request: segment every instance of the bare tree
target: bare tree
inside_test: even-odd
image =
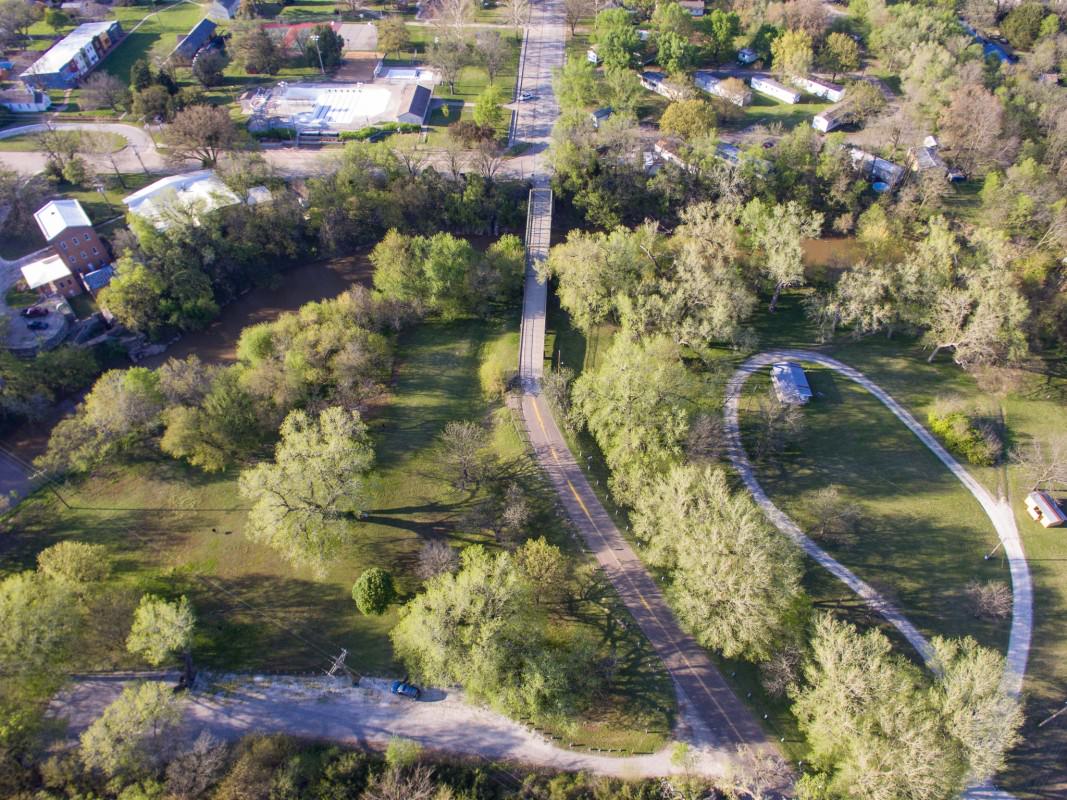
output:
[[[810,535],[817,540],[841,546],[853,545],[862,523],[861,513],[854,503],[843,496],[839,486],[832,484],[811,494],[806,503],[807,510],[813,521],[809,529]]]
[[[737,757],[732,761],[730,777],[735,788],[753,800],[762,800],[778,795],[781,789],[790,785],[793,778],[789,767],[775,751],[767,748],[755,749],[746,744],[738,747]]]
[[[468,159],[467,154],[468,149],[465,143],[459,138],[450,135],[445,137],[442,147],[444,156],[449,170],[453,178],[459,178],[467,166]]]
[[[442,81],[448,84],[451,95],[456,93],[455,85],[459,72],[469,61],[469,49],[466,42],[449,38],[445,38],[429,46],[428,59],[432,67],[440,73]]]
[[[491,85],[502,68],[507,62],[510,50],[510,46],[506,43],[500,33],[494,30],[490,30],[479,33],[476,38],[476,48],[479,59],[486,72]]]
[[[800,677],[802,654],[799,648],[792,646],[787,646],[775,652],[769,660],[760,664],[760,681],[765,690],[773,697],[785,697],[790,687],[794,685]]]
[[[999,98],[979,84],[968,84],[952,92],[952,101],[942,112],[939,119],[939,134],[943,146],[950,151],[953,163],[968,172],[982,171],[997,164],[1009,162],[1016,146],[1013,137],[1005,135],[1003,104]]]
[[[452,38],[462,38],[464,27],[470,23],[474,15],[474,0],[439,0],[436,4],[436,26],[441,33]]]
[[[757,459],[764,459],[781,454],[787,445],[798,437],[802,431],[804,418],[799,406],[783,403],[771,392],[759,401],[757,412],[757,433],[755,453]]]
[[[170,150],[170,157],[175,160],[199,159],[204,166],[214,166],[222,153],[235,149],[240,141],[239,132],[227,109],[221,106],[193,105],[179,112],[164,132],[164,139]]]
[[[564,0],[564,15],[566,24],[568,25],[572,36],[575,34],[577,26],[582,19],[588,17],[593,9],[590,0]]]
[[[769,7],[767,18],[772,23],[779,23],[788,30],[799,30],[808,33],[815,42],[819,41],[829,27],[830,18],[826,6],[819,0],[788,0],[786,2]]]
[[[391,768],[371,781],[361,796],[367,800],[429,800],[437,796],[438,790],[433,779],[433,772],[431,767],[421,764],[411,768]]]
[[[532,516],[532,510],[525,493],[517,483],[510,483],[505,491],[500,519],[500,528],[499,537],[506,543],[514,543],[520,539],[525,532]]]
[[[98,70],[89,76],[82,87],[81,96],[82,103],[90,110],[104,108],[114,110],[128,99],[128,89],[125,83],[117,77],[103,70]]]
[[[494,180],[503,163],[504,149],[495,142],[487,141],[481,141],[472,154],[471,163],[481,176],[490,181]]]
[[[61,130],[48,125],[45,129],[34,135],[35,149],[45,153],[48,161],[57,164],[60,170],[71,160],[79,154],[81,143],[81,131]]]
[[[699,414],[692,421],[686,443],[686,454],[688,461],[696,463],[701,462],[717,461],[722,455],[724,447],[724,430],[721,417],[717,414]]]
[[[1033,439],[1027,444],[1013,451],[1012,460],[1021,470],[1030,489],[1060,490],[1067,487],[1067,435],[1055,435],[1047,440]]]
[[[571,388],[575,376],[573,370],[568,367],[561,366],[545,374],[542,383],[542,392],[558,415],[557,419],[561,420],[568,428],[573,429],[574,425],[571,415]]]
[[[1011,590],[1004,581],[990,581],[983,583],[973,580],[965,586],[965,592],[972,604],[973,612],[976,617],[995,620],[1006,619],[1011,615],[1012,605],[1012,597]]]
[[[441,574],[454,573],[458,569],[459,561],[456,550],[443,541],[435,540],[423,545],[419,552],[416,570],[417,575],[425,581]]]
[[[421,146],[416,135],[405,135],[396,138],[391,149],[393,154],[404,167],[411,177],[417,176],[426,164],[430,155],[429,150]]]
[[[205,792],[220,778],[227,765],[228,755],[228,747],[207,731],[202,731],[189,750],[179,754],[166,768],[166,784],[167,794],[179,800],[192,800],[204,796]]]
[[[477,483],[482,477],[485,460],[484,451],[486,444],[486,430],[481,426],[471,421],[450,421],[439,438],[442,451],[442,460],[450,472],[454,485],[461,490]]]
[[[520,29],[529,21],[531,9],[530,0],[505,0],[503,6],[508,22],[516,28]]]

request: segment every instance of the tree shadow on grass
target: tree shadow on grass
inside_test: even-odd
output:
[[[197,658],[203,664],[225,669],[297,671],[320,668],[344,646],[352,654],[350,663],[360,670],[385,670],[393,664],[391,646],[385,626],[379,619],[360,616],[347,593],[338,584],[267,574],[248,574],[232,578],[213,578],[212,583],[220,588],[204,585],[193,591],[191,599],[203,621],[197,645]]]

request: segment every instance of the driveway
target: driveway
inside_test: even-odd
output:
[[[569,748],[567,742],[554,742],[541,734],[488,709],[467,704],[459,692],[427,691],[424,699],[416,702],[391,695],[387,679],[363,678],[356,688],[343,678],[252,677],[218,678],[211,689],[185,694],[182,739],[192,741],[203,729],[229,742],[252,733],[283,733],[307,738],[340,742],[354,746],[382,748],[395,736],[417,741],[428,750],[468,755],[570,771],[583,771],[622,777],[666,776],[680,771],[671,761],[670,748],[654,754],[615,757]],[[141,676],[120,675],[80,679],[51,701],[49,715],[68,721],[68,736],[77,737],[137,677],[176,682],[177,674]],[[727,763],[714,752],[698,750],[693,771],[709,776],[722,777]]]

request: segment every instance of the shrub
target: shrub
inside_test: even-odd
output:
[[[357,580],[352,589],[352,597],[361,613],[365,615],[379,615],[383,613],[395,597],[395,589],[390,574],[380,568],[374,567],[365,571]]]
[[[993,466],[999,459],[1002,452],[1002,444],[993,428],[986,423],[976,421],[963,410],[950,408],[940,409],[936,408],[928,414],[928,422],[931,429],[947,446],[951,450],[965,458],[968,463],[978,466]]]
[[[411,123],[387,122],[366,127],[353,131],[342,131],[339,135],[340,141],[364,141],[387,134],[398,133],[419,133],[422,129],[422,125]]]

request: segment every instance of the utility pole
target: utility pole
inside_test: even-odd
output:
[[[326,674],[331,677],[336,675],[338,671],[344,670],[347,674],[348,670],[344,663],[348,653],[347,649],[342,648],[339,655],[334,658],[328,670],[326,670]]]
[[[142,159],[136,146],[131,144],[131,148],[140,164],[143,171],[144,171],[145,175],[149,175],[149,172],[144,164]]]
[[[1056,718],[1067,711],[1067,702],[1066,700],[1064,706],[1054,713],[1045,719],[1040,722],[1037,727],[1039,728]]]
[[[114,158],[113,154],[109,153],[108,157],[115,173],[119,183],[124,189],[128,188],[125,183],[122,174],[118,168]]]

